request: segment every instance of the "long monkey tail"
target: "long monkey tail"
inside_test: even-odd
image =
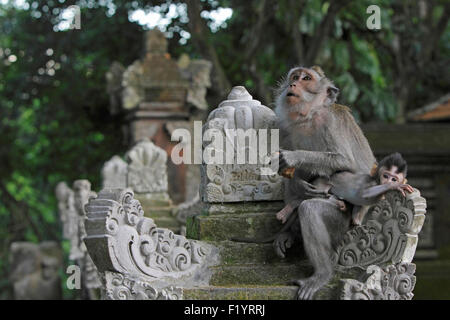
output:
[[[297,214],[291,214],[291,215],[283,227],[276,233],[272,236],[268,238],[254,239],[256,238],[232,238],[230,239],[231,241],[248,243],[269,243],[274,241],[278,236],[280,234],[288,230],[293,224],[297,218]]]

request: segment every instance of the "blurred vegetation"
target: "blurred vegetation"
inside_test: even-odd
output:
[[[107,159],[126,150],[120,129],[121,119],[109,115],[105,73],[114,60],[127,66],[141,55],[144,27],[130,20],[130,13],[138,9],[160,12],[163,16],[170,12],[171,5],[177,5],[177,13],[168,18],[169,23],[162,28],[169,37],[169,50],[175,58],[182,53],[211,60],[213,64],[212,87],[207,97],[212,108],[227,94],[232,85],[245,85],[254,97],[269,105],[273,99],[272,92],[280,78],[294,65],[320,65],[341,90],[339,102],[351,106],[356,118],[363,122],[372,121],[404,122],[405,113],[445,94],[450,84],[448,71],[450,46],[449,1],[365,0],[360,1],[340,0],[333,1],[279,0],[241,1],[236,0],[136,1],[107,0],[93,1],[24,1],[18,3],[11,1],[0,6],[0,239],[0,298],[10,298],[8,278],[8,249],[12,241],[61,240],[61,227],[58,217],[54,189],[58,181],[67,181],[70,185],[75,179],[88,178],[97,190],[100,186],[100,168]],[[58,28],[63,10],[74,3],[81,7],[81,30],[62,30]],[[375,3],[381,7],[381,30],[371,31],[366,28],[366,7]],[[208,12],[219,8],[232,8],[234,14],[222,25],[217,27]]]

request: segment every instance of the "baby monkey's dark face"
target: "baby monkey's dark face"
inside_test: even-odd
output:
[[[392,166],[391,168],[381,167],[379,172],[379,176],[380,184],[395,183],[403,183],[405,179],[406,178],[404,173],[402,172],[398,172],[398,167],[396,166]]]

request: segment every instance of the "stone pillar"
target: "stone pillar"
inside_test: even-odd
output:
[[[235,237],[246,237],[270,235],[279,229],[279,224],[272,213],[283,207],[283,189],[282,178],[276,174],[270,175],[261,175],[261,164],[237,164],[237,156],[239,152],[245,152],[248,158],[250,152],[256,152],[256,150],[237,150],[237,139],[233,137],[230,145],[233,149],[235,164],[201,164],[201,176],[200,197],[204,204],[206,215],[198,216],[187,226],[187,236],[202,239],[226,240]],[[260,135],[259,129],[267,130],[267,141],[270,141],[270,129],[276,129],[276,117],[273,111],[256,100],[248,93],[244,87],[234,87],[226,100],[219,104],[218,108],[211,112],[203,129],[203,134],[207,130],[215,130],[224,137],[223,142],[227,141],[225,129],[256,129],[256,140],[259,141]],[[208,141],[203,144],[203,150],[212,146]],[[267,156],[270,152],[270,145],[267,145]],[[225,223],[218,223],[219,219]],[[214,151],[221,152],[226,149]]]
[[[62,265],[62,254],[61,249],[58,243],[53,241],[47,241],[37,244],[26,242],[15,242],[11,244],[10,255],[11,272],[10,279],[13,285],[14,297],[17,300],[56,300],[62,298],[61,279],[59,275]]]
[[[102,188],[125,188],[127,184],[127,163],[118,156],[116,155],[106,162],[103,167],[101,172],[102,178]]]
[[[97,289],[101,287],[101,282],[97,270],[90,257],[83,241],[86,235],[85,226],[85,206],[90,198],[97,194],[91,190],[91,183],[87,180],[76,180],[73,184],[73,190],[70,189],[65,182],[60,182],[56,188],[56,194],[58,201],[58,206],[60,218],[63,224],[63,237],[70,241],[71,246],[70,250],[69,259],[73,261],[80,267],[81,271],[82,298],[87,299],[97,299],[99,294]]]
[[[127,170],[127,187],[132,189],[135,193],[136,199],[140,201],[147,216],[152,218],[159,227],[168,228],[177,233],[180,231],[180,224],[172,214],[172,203],[168,193],[167,156],[166,152],[162,149],[154,144],[149,139],[143,139],[127,152],[126,157],[128,163]]]

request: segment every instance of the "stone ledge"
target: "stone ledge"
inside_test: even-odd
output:
[[[220,249],[220,253],[222,264],[228,265],[239,264],[268,264],[284,262],[285,263],[295,263],[301,260],[306,260],[306,257],[299,240],[292,248],[288,249],[285,259],[279,258],[275,253],[272,243],[263,244],[226,241],[221,241],[219,242],[209,242]]]
[[[208,287],[189,289],[183,289],[183,296],[185,300],[293,300],[299,288],[295,286],[254,286],[256,287],[247,286],[245,287]]]
[[[275,214],[271,212],[269,213],[263,213],[228,214],[206,216],[199,216],[193,217],[192,226],[195,230],[190,230],[188,236],[192,236],[200,240],[214,241],[229,240],[232,238],[257,238],[259,239],[269,237],[278,232],[283,226],[275,217]]]
[[[287,285],[298,279],[307,277],[313,272],[312,268],[307,261],[303,261],[298,264],[289,264],[285,263],[271,264],[247,265],[222,265],[209,268],[213,273],[209,283],[214,286],[226,286],[234,284],[245,285]]]

